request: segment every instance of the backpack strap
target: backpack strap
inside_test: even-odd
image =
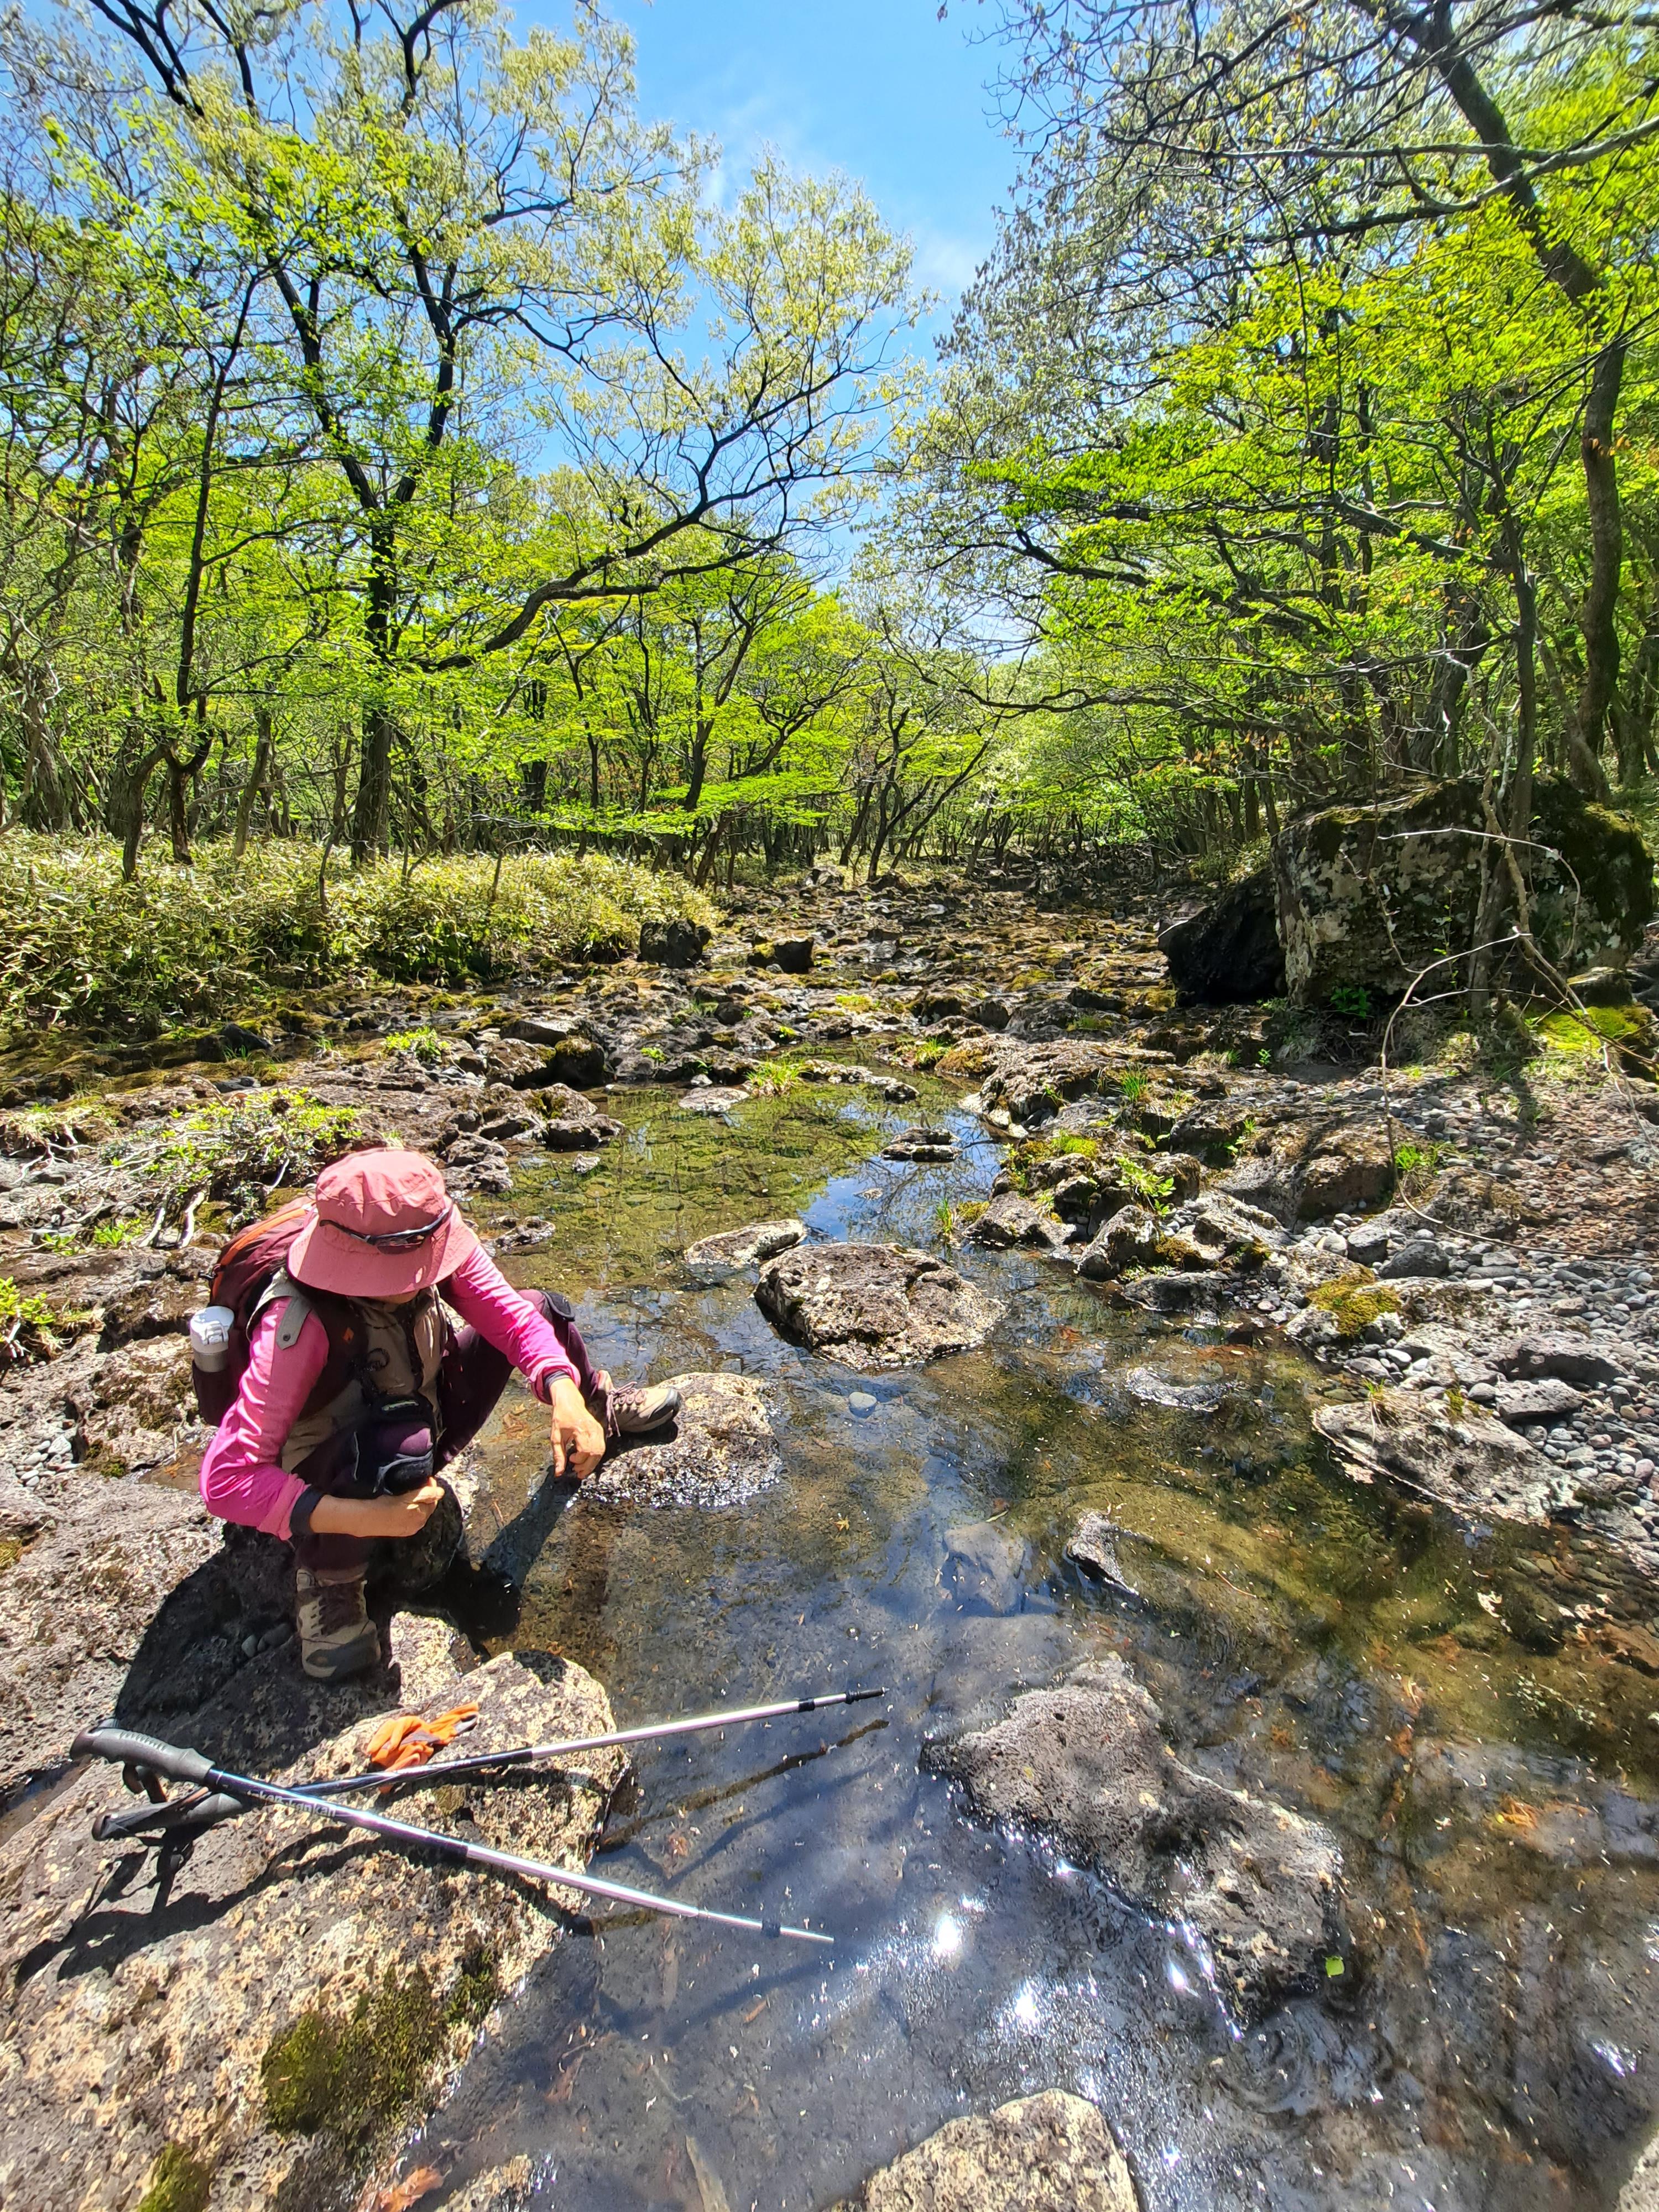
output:
[[[261,1293],[247,1319],[250,1337],[260,1313],[280,1301],[283,1306],[276,1322],[276,1345],[279,1350],[291,1350],[297,1343],[307,1320],[314,1316],[323,1327],[329,1344],[325,1362],[303,1411],[330,1403],[355,1374],[369,1396],[374,1395],[362,1364],[367,1348],[361,1324],[350,1312],[349,1303],[301,1286],[283,1269],[277,1269]]]

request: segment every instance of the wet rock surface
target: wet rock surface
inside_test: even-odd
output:
[[[1066,1541],[1063,1554],[1087,1580],[1132,1596],[1138,1595],[1133,1584],[1127,1579],[1119,1562],[1116,1547],[1121,1530],[1107,1514],[1094,1509],[1080,1514]]]
[[[835,2212],[1137,2212],[1139,2201],[1127,2163],[1097,2106],[1063,2091],[1050,2090],[1006,2104],[988,2115],[955,2119],[866,2183],[858,2196],[833,2209]]]
[[[611,1448],[601,1467],[584,1485],[581,1498],[594,1504],[653,1506],[726,1507],[740,1504],[777,1480],[782,1466],[760,1385],[739,1374],[691,1372],[670,1378],[682,1394],[682,1408],[673,1422],[646,1436],[625,1437]]]
[[[169,2172],[199,2176],[199,2202],[228,2208],[324,2199],[388,2153],[400,2131],[424,2112],[489,2013],[555,1941],[574,1892],[542,1891],[486,1873],[440,1868],[281,1810],[249,1814],[205,1832],[161,1882],[141,1853],[89,1837],[94,1816],[131,1806],[114,1769],[94,1763],[0,1850],[4,2074],[10,2118],[0,2152],[0,2189],[7,2201],[46,2211],[130,2207]],[[406,1706],[434,1711],[464,1693],[482,1709],[471,1747],[610,1728],[609,1701],[583,1670],[553,1659],[503,1657],[459,1675],[446,1630],[401,1616],[392,1630],[392,1664],[356,1685],[319,1686],[275,1654],[194,1717],[190,1740],[227,1764],[290,1778],[358,1771],[374,1717]],[[483,1790],[423,1792],[416,1819],[556,1863],[580,1865],[591,1849],[622,1754],[595,1754],[598,1790],[529,1773]]]
[[[1533,1522],[1543,1521],[1557,1495],[1549,1463],[1531,1445],[1478,1406],[1467,1403],[1458,1413],[1407,1392],[1381,1388],[1359,1403],[1321,1408],[1314,1422],[1346,1470],[1366,1480],[1388,1480],[1417,1490],[1461,1512]]]
[[[901,1366],[972,1348],[983,1341],[1001,1315],[1002,1306],[937,1259],[918,1249],[873,1243],[799,1248],[766,1264],[754,1295],[763,1312],[785,1335],[862,1370]]]
[[[1097,1868],[1127,1899],[1148,1911],[1191,1926],[1212,1960],[1218,1993],[1246,2020],[1256,2017],[1294,1991],[1316,1990],[1328,1978],[1327,1961],[1352,1949],[1343,1926],[1340,1853],[1328,1831],[1287,1808],[1227,1789],[1176,1759],[1164,1737],[1158,1707],[1120,1659],[1112,1656],[1084,1667],[1060,1687],[1017,1697],[1006,1721],[927,1747],[926,1764],[960,1782],[976,1810],[992,1820],[1019,1820],[1053,1835],[1068,1853]]]
[[[687,1248],[684,1255],[687,1263],[696,1273],[715,1279],[762,1263],[803,1241],[807,1234],[805,1224],[794,1216],[776,1221],[757,1223],[702,1239]]]

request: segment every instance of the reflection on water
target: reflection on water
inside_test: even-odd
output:
[[[699,1286],[661,1256],[698,1234],[805,1204],[815,1148],[842,1168],[805,1208],[812,1230],[938,1245],[940,1203],[984,1192],[995,1157],[969,1125],[961,1166],[898,1169],[866,1157],[893,1121],[843,1093],[797,1092],[741,1109],[736,1133],[629,1099],[629,1149],[583,1182],[562,1167],[534,1198],[561,1231],[522,1270],[575,1286],[606,1360],[628,1376],[728,1365],[767,1381],[787,1480],[738,1511],[617,1514],[544,1487],[538,1428],[509,1408],[494,1443],[483,1524],[501,1529],[490,1562],[524,1584],[513,1642],[560,1650],[595,1670],[626,1720],[879,1680],[890,1703],[641,1750],[638,1799],[612,1820],[605,1871],[735,1910],[809,1914],[839,1937],[833,1958],[641,1918],[604,1921],[556,1948],[417,2154],[453,2180],[523,2152],[561,2209],[824,2207],[949,2117],[1055,2084],[1097,2099],[1125,2142],[1148,2208],[1431,2206],[1434,2212],[1610,2205],[1653,2106],[1659,1911],[1659,1683],[1609,1653],[1650,1605],[1605,1557],[1569,1532],[1475,1528],[1335,1475],[1312,1440],[1304,1391],[1320,1380],[1272,1347],[1176,1334],[1022,1256],[961,1258],[1011,1302],[1011,1318],[986,1352],[918,1370],[862,1378],[779,1342],[740,1281]],[[1200,1954],[1182,1930],[1150,1923],[1038,1839],[979,1825],[916,1761],[921,1741],[1108,1647],[1121,1652],[1161,1705],[1173,1742],[1194,1765],[1326,1820],[1341,1838],[1364,1972],[1241,2034],[1215,2003]],[[1083,1583],[1061,1553],[1081,1506],[1110,1510],[1132,1595]],[[1207,1413],[1158,1403],[1141,1369],[1177,1387],[1203,1382]]]

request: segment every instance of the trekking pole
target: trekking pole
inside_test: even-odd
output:
[[[488,1769],[519,1767],[605,1748],[754,1723],[884,1698],[884,1688],[845,1691],[749,1708],[716,1711],[666,1723],[651,1723],[599,1735],[486,1752],[404,1769],[375,1768],[352,1777],[320,1778],[292,1785],[308,1796],[322,1797],[396,1785],[430,1786]]]
[[[594,1735],[505,1748],[407,1768],[376,1768],[345,1778],[317,1778],[289,1785],[297,1792],[318,1799],[369,1790],[434,1786],[471,1774],[542,1763],[610,1747],[672,1737],[884,1698],[884,1687],[827,1693],[750,1708],[733,1709]],[[204,1829],[248,1809],[244,1800],[200,1790],[191,1799],[137,1808],[129,1813],[101,1815],[94,1832],[100,1841],[156,1830],[154,1840],[172,1831]]]
[[[773,1937],[785,1936],[829,1946],[835,1940],[826,1933],[697,1906],[594,1877],[590,1875],[440,1833],[359,1808],[324,1803],[304,1791],[243,1776],[219,1767],[199,1752],[112,1725],[78,1734],[71,1747],[73,1756],[96,1756],[235,1798],[287,1806],[335,1824],[362,1829],[397,1844],[470,1866],[483,1866],[669,1916],[705,1921]]]

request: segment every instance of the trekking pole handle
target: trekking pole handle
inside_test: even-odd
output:
[[[201,1784],[215,1771],[211,1759],[192,1748],[176,1747],[158,1738],[109,1724],[78,1734],[70,1747],[73,1757],[94,1756],[118,1764],[136,1765],[180,1783]]]

